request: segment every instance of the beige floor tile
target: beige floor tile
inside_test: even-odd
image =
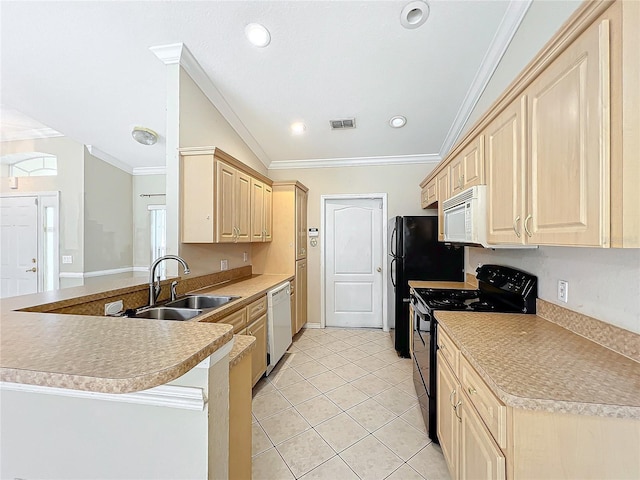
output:
[[[340,414],[316,426],[315,429],[332,448],[338,453],[342,451],[367,436],[370,433],[358,423],[345,413]]]
[[[368,342],[358,346],[359,349],[371,355],[385,351],[388,351],[387,347],[386,347],[375,342]]]
[[[341,339],[343,340],[343,341],[353,347],[356,347],[363,344],[363,343],[367,343],[358,335],[352,335]]]
[[[339,353],[342,351],[347,350],[353,348],[352,346],[345,342],[336,338],[337,337],[333,337],[333,342],[326,345],[325,346],[330,350],[334,352]]]
[[[368,329],[363,331],[360,336],[365,339],[371,341],[381,339],[385,339],[390,337],[390,332],[385,332],[381,329]]]
[[[294,408],[290,408],[260,421],[260,425],[263,429],[271,441],[276,446],[286,440],[311,428],[304,418]]]
[[[316,337],[315,336],[314,341],[320,345],[325,346],[335,341],[333,337],[329,335],[324,334]]]
[[[303,381],[282,389],[280,389],[280,393],[294,406],[321,394],[314,386],[304,379]]]
[[[319,466],[312,470],[300,478],[304,480],[359,480],[358,477],[339,456],[335,456]]]
[[[356,420],[361,425],[370,432],[373,432],[388,423],[397,418],[398,416],[372,399],[369,399],[347,410],[346,413]]]
[[[326,397],[322,395],[297,405],[295,407],[299,412],[311,426],[315,426],[341,413],[341,409]]]
[[[440,447],[431,442],[406,463],[424,477],[430,480],[450,480],[449,472]]]
[[[302,351],[305,351],[311,348],[314,348],[320,346],[313,339],[309,338],[301,338],[296,341],[292,344],[297,348]]]
[[[354,348],[341,352],[341,355],[348,360],[352,362],[363,359],[371,355],[363,351],[358,348],[354,347]]]
[[[339,387],[345,384],[345,380],[340,377],[331,371],[328,371],[308,379],[309,382],[311,383],[322,392],[324,393]]]
[[[389,365],[389,362],[383,360],[374,355],[365,357],[355,361],[354,363],[369,372],[374,372]]]
[[[318,359],[318,360],[322,365],[326,366],[329,370],[333,370],[337,367],[350,363],[351,362],[339,354],[333,352]]]
[[[332,369],[332,371],[348,382],[351,382],[368,374],[368,372],[356,365],[352,363],[348,363],[346,364]]]
[[[359,336],[360,331],[357,329],[331,329],[327,328],[327,333],[332,336],[341,340],[345,339]]]
[[[373,397],[376,401],[397,415],[401,415],[413,406],[417,404],[417,399],[395,388],[390,388]]]
[[[351,382],[351,384],[368,395],[371,396],[375,396],[383,391],[392,387],[389,383],[378,377],[372,374],[369,374]]]
[[[417,398],[417,395],[413,381],[412,377],[411,379],[407,380],[404,381],[394,386],[398,389],[409,395],[414,396]]]
[[[301,476],[335,456],[334,450],[322,439],[318,433],[311,429],[282,443],[276,447],[289,468],[296,478]]]
[[[292,367],[305,378],[310,378],[320,374],[328,371],[329,369],[317,361],[314,359],[310,362],[300,365]]]
[[[294,480],[295,478],[275,447],[253,458],[252,463],[252,480]]]
[[[303,352],[297,352],[292,354],[291,353],[287,360],[287,364],[292,367],[296,367],[309,362],[314,359]]]
[[[291,368],[287,368],[278,371],[274,373],[272,372],[270,376],[271,378],[271,383],[279,390],[303,381],[304,379],[295,369]]]
[[[306,349],[305,352],[308,355],[317,360],[321,359],[326,356],[334,353],[325,346],[318,345],[314,347]]]
[[[324,394],[342,409],[346,410],[358,404],[363,402],[369,398],[369,396],[350,384],[346,384]]]
[[[406,464],[404,464],[385,480],[426,480],[422,476]]]
[[[275,387],[271,383],[269,377],[263,377],[257,382],[252,391],[253,397],[267,393],[271,393],[275,391]]]
[[[276,391],[255,397],[252,402],[252,411],[258,421],[262,419],[275,414],[291,407],[291,404],[277,391]]]
[[[417,404],[410,408],[400,417],[413,427],[422,432],[427,434],[427,430],[421,410],[420,406],[421,405]]]
[[[402,357],[399,357],[395,350],[383,347],[380,347],[383,349],[373,354],[375,357],[380,359],[384,361],[389,365],[394,365],[403,360]],[[407,360],[411,361],[411,359]]]
[[[381,480],[388,476],[403,464],[402,460],[372,435],[369,435],[359,442],[340,453],[340,456],[347,464],[358,476],[361,480]]]
[[[257,422],[252,425],[252,456],[255,456],[273,447],[274,446],[262,428]]]
[[[385,367],[375,371],[373,374],[393,385],[403,382],[409,378],[407,374],[401,370],[392,365],[389,365]]]
[[[325,329],[309,328],[303,328],[299,333],[301,337],[306,338],[314,338],[326,335],[326,333]]]
[[[373,433],[375,437],[402,459],[407,461],[426,446],[430,441],[426,434],[419,431],[411,426],[402,419],[397,418]]]

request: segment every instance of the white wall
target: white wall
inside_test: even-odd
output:
[[[91,155],[85,148],[84,189],[84,233],[85,251],[84,266],[85,272],[92,272],[131,267],[133,263],[133,216],[132,193],[132,175]]]
[[[509,265],[537,275],[539,279],[539,297],[546,300],[632,331],[640,333],[640,250],[551,247],[541,247],[536,250],[488,250],[476,248],[467,249],[467,272],[474,272],[478,263],[493,263]],[[466,129],[482,115],[581,3],[577,1],[551,1],[534,0],[525,18],[472,115]],[[569,282],[569,302],[565,304],[557,301],[557,282],[560,278]]]
[[[320,196],[330,194],[377,193],[387,193],[388,209],[388,217],[427,214],[420,206],[420,181],[430,173],[435,164],[409,164],[406,165],[301,169],[269,170],[269,177],[275,180],[297,180],[309,188],[308,197],[308,227],[320,228]],[[307,264],[308,274],[308,322],[313,323],[320,323],[320,310],[321,300],[320,291],[321,259],[320,254],[322,231],[317,247],[308,246]]]
[[[262,174],[266,174],[266,168],[247,146],[186,72],[180,67],[179,110],[179,147],[216,146]],[[224,259],[228,260],[229,269],[249,265],[251,261],[251,244],[184,244],[180,243],[179,248],[179,254],[188,262],[193,274],[202,274],[220,271],[220,261]],[[246,251],[248,259],[245,263],[243,255]]]

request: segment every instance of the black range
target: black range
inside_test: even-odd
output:
[[[450,289],[414,288],[411,298],[411,303],[414,312],[413,319],[414,332],[412,350],[414,361],[414,371],[413,378],[423,416],[430,438],[437,443],[436,412],[436,365],[437,331],[438,327],[434,312],[438,310],[450,310],[476,312],[517,313],[535,313],[537,293],[537,277],[522,271],[500,265],[481,265],[477,270],[478,289]]]

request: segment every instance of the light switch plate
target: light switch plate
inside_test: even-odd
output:
[[[558,300],[563,301],[561,302],[567,303],[568,301],[568,282],[563,280],[559,280],[558,283]]]
[[[223,271],[228,270],[228,260],[225,259],[220,261],[220,270]]]
[[[63,255],[62,258],[62,263],[65,264],[72,264],[72,256],[70,255]]]

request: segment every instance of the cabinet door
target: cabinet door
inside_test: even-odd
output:
[[[307,264],[306,260],[296,261],[295,289],[296,311],[296,333],[300,331],[300,330],[307,321]]]
[[[475,138],[469,146],[465,148],[462,154],[462,177],[461,181],[463,190],[475,185],[484,184],[484,135],[480,135]]]
[[[460,193],[463,189],[464,173],[464,169],[463,156],[459,155],[450,162],[449,169],[450,192],[450,196]]]
[[[251,242],[262,242],[264,235],[264,211],[265,207],[264,203],[265,195],[265,185],[261,182],[252,178],[251,183]]]
[[[183,156],[181,164],[182,169],[180,190],[182,211],[181,218],[181,242],[186,243],[211,243],[215,241],[214,232],[214,159],[212,155]]]
[[[264,198],[263,205],[264,209],[263,222],[264,234],[263,241],[268,242],[272,241],[272,237],[273,215],[272,211],[273,209],[273,191],[271,186],[264,184]]]
[[[307,192],[297,187],[295,188],[296,219],[296,260],[298,260],[306,258],[306,248],[307,244],[306,240],[307,220]]]
[[[267,363],[267,335],[266,324],[267,316],[265,313],[256,321],[247,327],[247,334],[256,337],[256,346],[252,353],[252,383],[254,386],[266,371]]]
[[[506,466],[505,457],[493,440],[490,434],[471,405],[466,395],[462,395],[462,403],[458,409],[461,419],[460,423],[459,478],[464,479],[504,480],[506,476]]]
[[[216,220],[216,241],[221,243],[226,242],[234,242],[236,235],[236,223],[234,206],[236,182],[236,169],[220,161],[216,161],[216,206],[215,210]]]
[[[295,279],[290,282],[290,290],[291,312],[291,326],[292,336],[295,336],[298,331],[297,328],[296,312],[297,308],[296,298],[295,291]]]
[[[437,404],[437,433],[441,448],[453,479],[458,479],[458,456],[460,429],[460,423],[455,406],[460,399],[459,388],[457,382],[453,373],[447,365],[443,356],[438,351],[436,400]]]
[[[546,68],[527,90],[530,131],[528,177],[528,206],[524,226],[531,238],[531,243],[543,245],[558,245],[605,246],[609,240],[609,77],[609,22],[604,20],[594,24],[577,39],[550,65]]]
[[[444,201],[450,197],[449,172],[448,167],[445,167],[437,176],[438,205],[438,240],[444,241],[444,228],[443,205]]]
[[[235,243],[251,242],[251,177],[244,172],[236,169],[236,182],[234,208],[235,225],[237,229]]]
[[[523,116],[526,105],[526,96],[506,108],[485,130],[486,144],[487,200],[488,208],[488,242],[494,244],[510,244],[525,243],[526,236],[522,227],[523,222],[524,184],[524,147]]]

